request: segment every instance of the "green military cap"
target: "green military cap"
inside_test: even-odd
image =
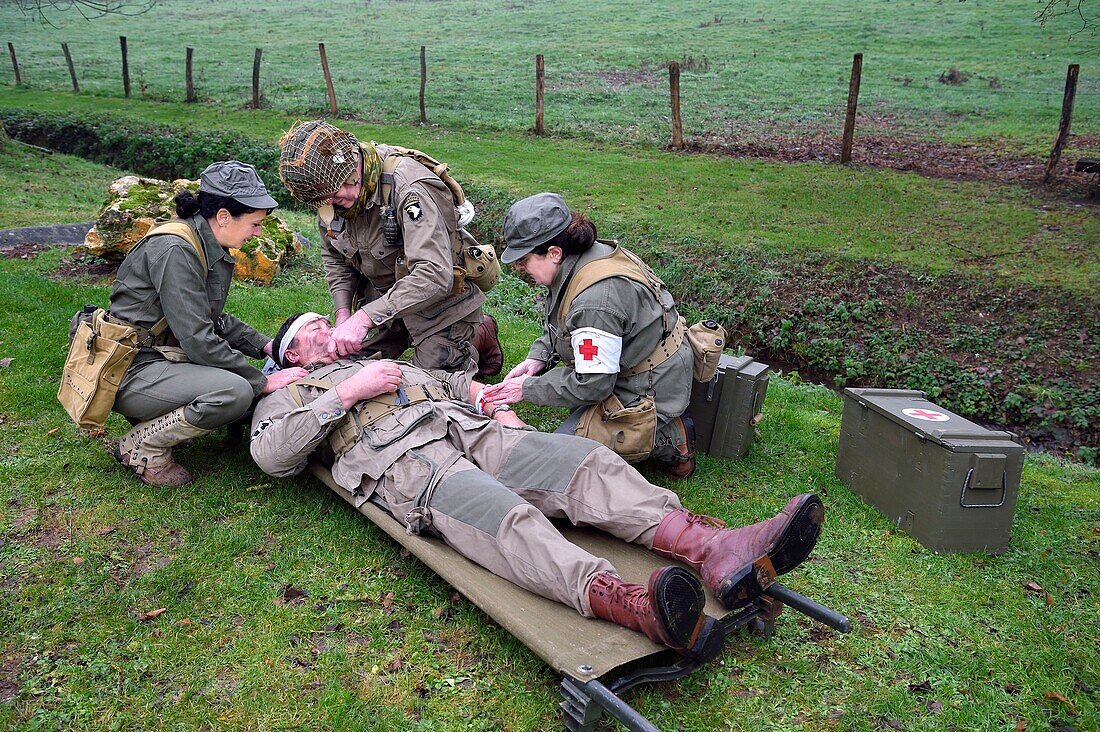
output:
[[[533,195],[516,202],[509,208],[504,223],[504,232],[505,248],[501,256],[501,261],[510,264],[520,259],[539,246],[549,241],[566,229],[570,223],[572,215],[561,195],[546,192]]]
[[[278,207],[278,203],[268,192],[254,167],[236,160],[230,160],[213,163],[200,173],[200,191],[232,199],[245,206],[255,209],[273,209]]]

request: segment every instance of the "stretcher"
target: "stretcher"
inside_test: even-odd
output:
[[[683,677],[720,655],[727,635],[746,627],[769,633],[783,604],[842,632],[851,630],[848,619],[778,583],[771,585],[763,596],[738,611],[728,612],[708,590],[705,611],[720,622],[713,640],[699,657],[681,656],[647,639],[644,635],[601,620],[582,618],[574,609],[533,594],[492,573],[457,553],[437,537],[406,534],[405,527],[383,508],[367,500],[356,509],[478,607],[561,675],[563,727],[571,732],[591,732],[605,712],[632,731],[653,731],[658,729],[619,697],[620,693],[638,685]],[[645,583],[653,569],[670,564],[670,560],[597,530],[558,525],[565,538],[592,553],[610,560],[625,581]],[[327,467],[311,462],[310,471],[354,507],[356,498],[335,483]]]

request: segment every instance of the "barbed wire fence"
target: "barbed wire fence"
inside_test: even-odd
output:
[[[118,60],[95,56],[76,60],[68,43],[60,42],[60,55],[37,52],[20,56],[12,41],[7,43],[15,86],[51,89],[62,89],[64,73],[73,92],[132,97],[135,81],[139,97],[173,101],[173,95],[162,86],[153,91],[141,65],[131,75],[131,45],[127,36],[120,36]],[[682,115],[681,71],[708,67],[709,60],[686,56],[679,60],[640,69],[633,81],[653,90],[638,113],[649,113],[649,124],[665,129],[663,135],[670,149],[760,150],[761,146],[712,143],[722,135],[707,129],[685,136]],[[240,90],[236,101],[212,96],[204,101],[256,109],[273,106],[263,87],[263,48],[255,47],[251,67],[242,59],[213,55],[196,67],[195,47],[185,47],[184,84],[176,101],[197,102],[208,78],[219,78],[221,90]],[[1100,87],[1078,90],[1079,64],[1068,66],[1065,87],[1005,88],[996,77],[977,76],[985,85],[970,85],[966,90],[968,103],[979,105],[983,100],[1030,97],[1050,106],[1063,99],[1057,129],[1051,129],[1052,148],[1041,182],[1049,183],[1070,138],[1075,101],[1079,97],[1100,98]],[[337,90],[348,78],[334,78],[324,42],[318,42],[316,49],[328,105],[319,110],[315,100],[301,99],[294,89],[307,74],[307,63],[301,58],[292,77],[282,68],[267,70],[267,87],[289,95],[277,109],[294,114],[324,112],[336,118],[349,110],[341,108]],[[837,95],[832,107],[821,112],[824,118],[844,117],[843,130],[836,140],[835,150],[825,155],[843,164],[850,163],[858,146],[858,124],[872,121],[876,114],[861,112],[861,88],[866,99],[868,86],[863,77],[863,53],[854,54],[845,99]],[[527,129],[537,135],[547,134],[546,61],[543,53],[532,58],[534,109],[532,124]],[[419,124],[429,124],[428,57],[426,45],[419,48],[419,92],[416,105]],[[950,67],[936,81],[948,87],[962,86],[976,76]],[[914,84],[912,78],[892,76],[880,69],[868,80],[881,86],[884,79],[903,86]],[[573,113],[553,132],[569,136],[570,122],[585,130],[590,124]],[[404,118],[388,122],[407,122],[412,115],[412,103],[398,104]],[[658,93],[663,74],[667,73],[667,95]],[[890,133],[905,139],[906,131],[894,128]],[[119,84],[113,95],[110,84]],[[394,86],[380,91],[396,91]],[[519,113],[519,105],[510,112]],[[409,92],[400,90],[402,98]]]

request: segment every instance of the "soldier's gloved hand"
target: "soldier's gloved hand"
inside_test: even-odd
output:
[[[361,349],[363,341],[368,331],[373,325],[371,318],[364,311],[360,310],[332,330],[328,346],[328,352],[331,356],[344,357],[356,353]]]
[[[370,361],[355,374],[336,386],[336,390],[345,409],[349,408],[359,401],[377,396],[381,394],[394,392],[402,385],[402,373],[400,367],[392,361]]]
[[[512,404],[523,400],[523,383],[530,375],[524,375],[516,377],[510,377],[498,384],[486,386],[483,398],[485,404],[494,406],[500,404]]]
[[[505,379],[509,379],[520,376],[530,376],[537,375],[545,369],[546,365],[543,361],[532,358],[528,358],[518,364],[506,374]]]
[[[289,367],[274,372],[266,377],[266,381],[261,393],[265,395],[273,392],[309,375],[309,373],[306,369],[299,367]]]

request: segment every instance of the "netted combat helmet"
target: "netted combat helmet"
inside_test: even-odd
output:
[[[295,124],[280,139],[280,150],[279,177],[295,199],[309,206],[318,207],[354,175],[359,147],[359,143],[353,135],[322,120],[314,120]]]

